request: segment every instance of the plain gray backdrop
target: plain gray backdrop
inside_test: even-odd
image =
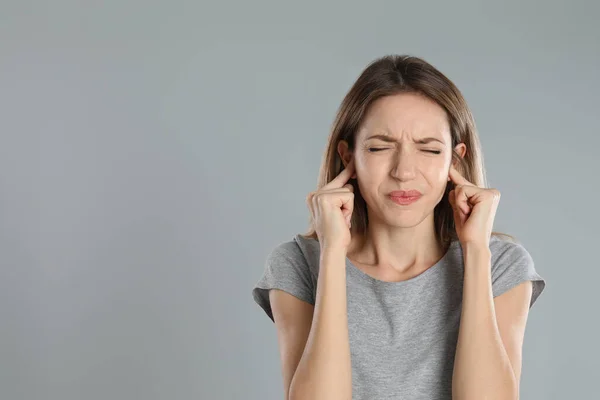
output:
[[[320,161],[334,115],[345,94],[367,63],[387,53],[422,56],[453,80],[468,100],[480,133],[489,183],[502,192],[494,229],[513,234],[527,247],[548,286],[530,313],[524,345],[521,399],[587,399],[597,393],[600,354],[598,310],[598,233],[600,38],[597,1],[391,1],[253,2],[141,1],[4,1],[0,1],[0,397],[4,400],[61,399],[284,399],[275,326],[253,301],[250,290],[263,272],[266,255],[274,246],[307,229],[306,193],[315,189]]]

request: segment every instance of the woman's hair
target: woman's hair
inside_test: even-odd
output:
[[[469,181],[480,187],[488,188],[480,141],[474,120],[466,101],[457,87],[443,74],[433,66],[421,58],[408,55],[386,55],[375,60],[366,67],[344,98],[334,120],[320,169],[318,183],[318,190],[335,178],[343,170],[343,164],[337,150],[340,140],[346,140],[351,151],[355,149],[355,141],[357,133],[369,108],[374,101],[385,96],[403,93],[415,93],[423,95],[435,102],[445,110],[448,117],[452,142],[452,159],[457,162],[457,170]],[[458,239],[454,223],[453,211],[448,199],[448,193],[454,186],[452,182],[448,182],[443,198],[434,209],[434,221],[437,240],[446,248],[453,241]],[[367,232],[368,219],[366,203],[360,192],[355,178],[349,181],[354,187],[354,207],[351,223],[351,231],[363,235]],[[307,238],[319,239],[310,215],[309,231],[301,235]],[[461,142],[466,144],[466,152],[463,159],[453,148]],[[513,236],[493,231],[492,235],[501,235],[516,240]]]

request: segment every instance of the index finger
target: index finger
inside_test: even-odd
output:
[[[459,171],[451,164],[449,174],[450,177],[455,184],[463,185],[467,185],[474,186],[474,185],[461,175]]]
[[[355,169],[354,158],[353,156],[346,167],[331,181],[323,187],[328,189],[335,188],[340,188],[344,186],[348,181],[353,174]]]

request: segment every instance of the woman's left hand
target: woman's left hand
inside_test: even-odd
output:
[[[493,223],[500,198],[500,193],[497,189],[491,188],[481,188],[467,181],[451,164],[449,177],[454,183],[456,187],[449,192],[449,200],[454,212],[454,218],[457,233],[461,244],[474,243],[489,248],[489,242],[493,227]]]

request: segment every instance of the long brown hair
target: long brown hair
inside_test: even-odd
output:
[[[456,162],[456,167],[466,179],[478,186],[488,188],[480,141],[472,114],[461,92],[447,77],[424,59],[408,55],[386,55],[371,62],[363,71],[344,98],[339,108],[330,133],[326,149],[322,159],[317,186],[321,188],[337,176],[343,170],[343,164],[337,149],[340,140],[348,141],[349,150],[354,150],[356,135],[369,108],[374,101],[385,96],[403,93],[415,93],[423,95],[434,101],[447,112],[452,141],[452,160]],[[434,209],[434,220],[437,239],[446,249],[452,241],[458,240],[454,222],[453,211],[448,200],[448,193],[454,187],[452,182],[448,182],[443,198]],[[351,221],[351,232],[366,235],[368,222],[367,207],[354,178],[349,181],[354,187],[354,209]],[[301,236],[318,240],[312,219],[310,219],[308,231]],[[463,158],[453,150],[458,143],[466,143],[466,152]],[[516,241],[513,236],[499,232],[492,232],[492,235],[504,236]]]

